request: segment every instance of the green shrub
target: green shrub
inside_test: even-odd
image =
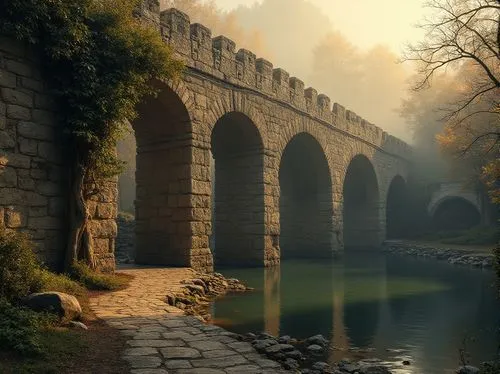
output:
[[[39,285],[36,286],[38,292],[43,292],[50,291],[67,293],[75,296],[80,297],[86,295],[86,291],[84,287],[75,281],[71,279],[66,275],[58,274],[53,273],[47,270],[43,269],[40,273],[39,280]]]
[[[13,351],[23,355],[32,355],[41,353],[40,339],[41,337],[41,329],[50,325],[54,320],[49,315],[36,313],[28,309],[15,306],[10,303],[6,300],[0,298],[0,351]]]
[[[33,251],[33,246],[26,235],[20,233],[8,231],[0,228],[0,297],[10,301],[15,301],[33,292],[38,291],[41,282],[40,278],[41,268]]]
[[[118,277],[115,275],[101,274],[103,273],[96,272],[89,267],[83,262],[78,262],[73,265],[70,275],[71,278],[80,283],[90,290],[115,290],[121,288],[128,282],[127,279]]]

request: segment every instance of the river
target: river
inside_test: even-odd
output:
[[[460,363],[459,349],[464,348],[471,363],[476,364],[493,358],[500,343],[500,302],[496,296],[494,272],[457,266],[434,260],[370,252],[349,252],[340,260],[286,260],[277,268],[220,269],[225,276],[238,278],[255,288],[254,292],[227,296],[216,301],[211,309],[215,322],[231,331],[240,333],[264,331],[273,335],[289,335],[299,339],[322,333],[330,342],[330,349],[324,359],[332,363],[344,358],[376,357],[389,362],[396,373],[420,374],[453,373]],[[410,360],[410,366],[402,366],[402,360]]]

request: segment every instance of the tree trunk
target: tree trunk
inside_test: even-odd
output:
[[[78,260],[83,260],[92,268],[96,268],[95,259],[93,253],[92,237],[90,233],[88,225],[90,217],[88,213],[85,192],[86,167],[84,167],[77,157],[74,165],[71,171],[71,184],[69,200],[69,229],[64,270],[68,272]]]

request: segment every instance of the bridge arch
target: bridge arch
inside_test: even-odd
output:
[[[190,224],[189,220],[185,213],[186,208],[179,204],[181,197],[190,193],[189,179],[191,164],[190,134],[193,128],[190,113],[192,103],[186,90],[181,82],[175,83],[153,82],[160,91],[156,97],[148,97],[137,107],[138,117],[132,124],[136,140],[136,196],[135,201],[136,223],[136,262],[143,264],[161,264],[179,266],[191,266],[191,246],[186,244],[190,239],[190,235],[186,233]],[[180,217],[186,217],[182,221]]]
[[[391,179],[386,198],[386,235],[387,239],[403,238],[406,235],[408,227],[407,213],[408,215],[407,204],[408,200],[406,182],[402,176],[398,174]]]
[[[280,199],[279,203],[280,215],[280,244],[283,258],[298,257],[328,257],[332,255],[332,243],[333,211],[331,175],[327,159],[323,148],[316,138],[308,133],[302,132],[292,137],[282,152],[279,168]]]
[[[371,161],[364,154],[357,154],[351,159],[344,178],[343,187],[343,207],[344,245],[346,249],[351,248],[363,249],[378,246],[380,243],[380,206],[379,185],[375,169]]]
[[[430,210],[430,214],[432,219],[434,229],[438,231],[459,230],[469,229],[480,224],[481,222],[481,213],[474,201],[472,201],[462,196],[451,195],[445,196],[434,202]]]
[[[264,169],[264,145],[262,137],[255,123],[246,115],[240,112],[235,111],[223,114],[216,122],[211,135],[211,149],[213,158],[212,185],[212,221],[214,229],[211,244],[216,263],[220,265],[261,265],[263,261],[265,248]]]

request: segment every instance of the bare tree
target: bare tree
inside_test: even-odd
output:
[[[442,118],[444,132],[437,137],[442,149],[463,159],[455,164],[461,166],[468,164],[475,165],[480,172],[475,174],[476,181],[478,174],[488,187],[493,201],[498,201],[500,172],[500,0],[429,0],[425,5],[430,11],[431,15],[419,26],[426,31],[424,40],[417,44],[408,46],[402,60],[415,62],[418,70],[417,79],[413,89],[418,92],[433,84],[433,78],[450,72],[457,84],[457,95],[447,95],[450,103],[444,108],[445,114]]]
[[[480,101],[490,103],[487,111],[499,114],[500,66],[500,0],[429,0],[426,5],[434,14],[420,25],[426,32],[425,40],[417,44],[409,46],[403,58],[406,61],[416,61],[418,66],[419,79],[413,89],[419,90],[429,85],[435,74],[468,62],[476,72],[473,81],[467,81],[468,88],[461,99],[455,104],[449,114],[449,118],[460,117],[464,109],[469,109],[462,117],[462,121],[474,114],[469,107]],[[484,105],[480,110],[484,114]],[[458,77],[464,80],[468,77]]]

